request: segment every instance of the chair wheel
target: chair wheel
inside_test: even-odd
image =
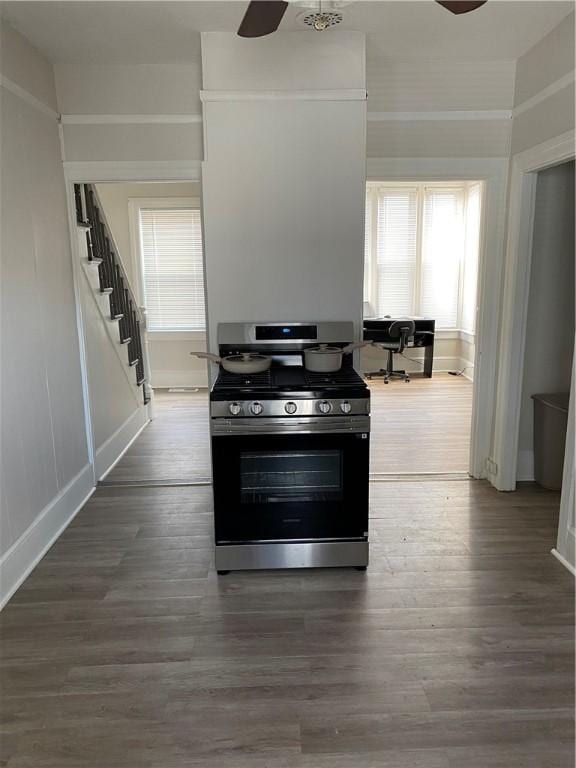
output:
[[[227,575],[230,573],[230,570],[217,570],[217,574],[220,576]]]
[[[384,382],[386,384],[390,383],[389,382],[389,381],[385,379]]]
[[[410,383],[410,378],[407,377],[405,380],[406,383]]]

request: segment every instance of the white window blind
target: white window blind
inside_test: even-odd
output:
[[[403,188],[393,189],[381,188],[378,193],[377,272],[376,304],[379,314],[401,315],[412,314],[414,310],[414,294],[417,260],[417,190],[413,188]]]
[[[471,333],[475,332],[477,300],[477,284],[480,232],[481,210],[481,189],[479,184],[475,184],[470,187],[466,204],[465,228],[466,227],[464,270],[462,293],[462,329]]]
[[[464,255],[463,194],[461,190],[425,188],[424,193],[424,201],[422,247],[422,269],[420,310],[421,314],[435,319],[440,328],[456,328],[458,323],[460,264]]]
[[[365,306],[370,306],[379,317],[407,315],[426,316],[436,319],[436,328],[474,331],[482,192],[482,183],[415,183],[402,185],[369,183],[367,187],[364,296]]]
[[[205,331],[204,288],[200,210],[188,208],[140,208],[140,227],[144,296],[148,319],[148,326],[150,331]]]

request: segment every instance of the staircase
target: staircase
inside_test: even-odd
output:
[[[142,339],[145,328],[145,318],[131,289],[120,259],[113,246],[113,239],[99,206],[96,192],[91,184],[75,184],[74,188],[77,225],[85,230],[88,261],[93,265],[98,265],[100,293],[108,296],[110,316],[112,320],[118,321],[119,340],[121,344],[126,346],[129,366],[134,369],[135,381],[136,385],[142,388],[143,401],[146,406],[150,402],[151,392],[146,373],[148,369],[145,358],[145,346]]]

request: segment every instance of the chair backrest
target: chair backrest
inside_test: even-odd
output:
[[[388,332],[391,339],[399,339],[399,351],[402,352],[406,344],[409,337],[414,335],[415,329],[415,324],[414,320],[404,319],[406,320],[397,320],[392,322],[389,327]]]

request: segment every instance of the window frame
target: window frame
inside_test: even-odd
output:
[[[171,209],[176,208],[191,209],[201,211],[201,200],[197,197],[145,197],[128,199],[132,272],[136,277],[136,283],[133,287],[140,305],[145,307],[144,275],[140,225],[140,210],[145,209]],[[167,330],[148,330],[149,337],[156,341],[194,341],[206,339],[206,327],[202,330],[181,329]],[[203,254],[204,290],[204,303],[206,308],[205,268],[204,253]]]
[[[370,218],[371,228],[369,263],[369,273],[365,283],[368,287],[368,295],[364,297],[364,306],[367,302],[373,311],[377,313],[378,277],[377,250],[377,229],[378,215],[377,194],[379,189],[404,189],[408,188],[416,190],[417,223],[416,240],[416,272],[413,288],[413,304],[415,316],[422,315],[420,310],[423,258],[423,234],[425,194],[425,189],[453,189],[462,190],[464,197],[463,208],[465,225],[469,192],[472,187],[478,186],[480,193],[480,235],[478,245],[478,266],[482,247],[482,233],[484,210],[485,184],[482,179],[423,181],[412,180],[394,181],[380,181],[371,179],[366,181],[366,201],[371,196],[371,214]],[[477,331],[464,330],[462,325],[463,311],[463,292],[465,267],[460,266],[458,280],[458,306],[456,327],[437,326],[437,330],[445,334],[456,333],[459,337],[465,333],[467,338],[473,340]]]

